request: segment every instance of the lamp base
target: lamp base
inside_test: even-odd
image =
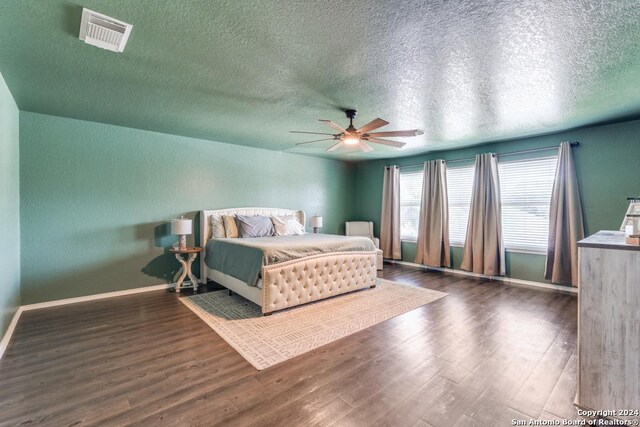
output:
[[[184,235],[179,235],[179,249],[181,250],[185,250],[187,247],[187,242],[186,235],[182,234]]]
[[[313,229],[313,233],[317,234],[319,231],[319,227],[314,227]]]

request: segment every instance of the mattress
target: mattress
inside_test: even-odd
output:
[[[369,252],[377,250],[372,240],[366,237],[345,236],[322,234],[306,234],[301,236],[280,236],[253,238],[230,238],[210,239],[206,246],[205,262],[208,267],[236,278],[252,286],[257,286],[262,267],[315,255],[338,252]]]

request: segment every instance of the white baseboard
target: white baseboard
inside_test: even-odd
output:
[[[441,272],[458,275],[491,280],[500,281],[507,284],[524,286],[529,287],[550,289],[562,292],[574,294],[578,294],[578,289],[573,287],[564,286],[540,282],[519,279],[501,276],[491,276],[454,269],[438,267],[429,267],[419,264],[405,261],[391,260],[384,260],[387,262],[414,267],[426,270],[438,271]]]
[[[155,285],[125,290],[102,293],[78,297],[50,301],[39,303],[24,305],[21,308],[25,311],[59,306],[89,301],[122,296],[153,291],[166,289],[174,286],[171,284],[161,284],[159,285]]]
[[[14,315],[5,334],[0,342],[0,360],[4,353],[14,332],[16,326],[22,312],[26,311],[59,306],[83,302],[102,299],[154,291],[161,290],[173,287],[175,284],[160,284],[150,286],[131,289],[90,295],[51,301],[20,306]]]
[[[0,360],[4,353],[15,330],[18,321],[23,311],[22,307],[18,307],[1,341],[0,342]]]

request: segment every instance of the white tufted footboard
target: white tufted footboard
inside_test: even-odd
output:
[[[318,255],[263,267],[262,272],[262,313],[268,313],[368,287],[376,286],[376,251],[372,252],[343,252]]]

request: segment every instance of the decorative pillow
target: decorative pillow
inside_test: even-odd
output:
[[[304,226],[298,222],[298,220],[293,216],[274,216],[272,218],[273,224],[275,228],[275,235],[280,236],[305,235]]]
[[[210,217],[210,223],[212,232],[211,235],[212,238],[225,238],[225,230],[222,217],[219,215],[214,215]]]
[[[274,228],[270,217],[264,216],[247,216],[237,215],[236,218],[240,238],[259,237],[274,236]]]
[[[223,215],[222,218],[223,218],[225,233],[225,237],[230,238],[239,238],[239,232],[235,217],[232,215]]]

